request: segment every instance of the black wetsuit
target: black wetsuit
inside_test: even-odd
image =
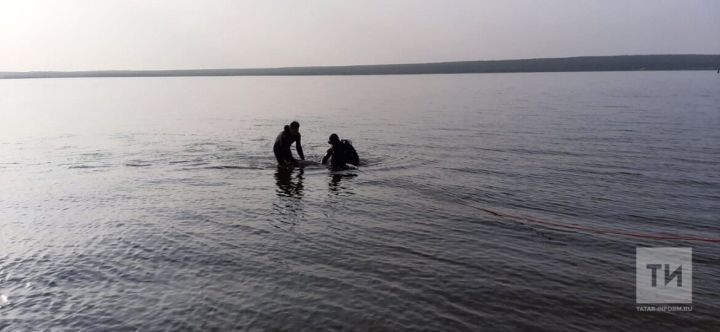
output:
[[[322,163],[326,164],[329,157],[333,168],[339,168],[346,167],[346,164],[351,164],[357,166],[359,163],[359,157],[356,151],[350,142],[346,140],[341,140],[341,141],[328,150],[326,155],[323,159]]]
[[[298,154],[304,161],[304,157],[301,145],[301,137],[300,133],[293,135],[288,131],[282,131],[277,137],[273,147],[273,151],[277,160],[279,164],[283,165],[287,163],[293,163],[297,161],[293,156],[290,148],[293,142],[295,143]]]

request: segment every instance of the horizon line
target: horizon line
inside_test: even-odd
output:
[[[141,69],[91,69],[69,70],[41,70],[19,71],[0,71],[0,74],[20,74],[43,73],[73,73],[96,72],[134,72],[177,71],[230,70],[269,70],[302,69],[334,68],[353,67],[399,66],[412,65],[424,65],[443,64],[466,63],[489,62],[531,61],[536,60],[558,60],[569,59],[592,58],[625,57],[669,56],[720,56],[720,53],[716,54],[704,53],[666,53],[662,54],[631,54],[609,55],[590,55],[550,57],[514,58],[483,60],[451,60],[420,62],[392,63],[366,64],[323,65],[290,66],[250,67],[225,67],[203,68],[191,68],[179,69],[175,68]]]
[[[248,68],[177,69],[125,70],[42,71],[14,72],[0,72],[0,79],[74,78],[125,77],[168,77],[219,76],[328,76],[447,74],[492,73],[570,72],[629,71],[714,70],[720,68],[720,54],[650,54],[646,55],[614,55],[496,60],[481,60],[411,63],[363,65],[283,67]]]

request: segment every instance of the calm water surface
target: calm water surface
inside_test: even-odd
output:
[[[639,72],[338,77],[241,77],[49,79],[0,81],[0,290],[0,330],[19,331],[291,330],[296,331],[343,330],[627,330],[662,328],[708,331],[720,328],[720,244],[593,233],[594,229],[691,237],[720,237],[720,77],[713,72]],[[694,312],[643,314],[635,311],[635,248],[639,246],[680,246],[694,249]],[[319,161],[332,131],[352,140],[363,162],[357,171],[333,173],[318,165],[285,172],[277,168],[271,151],[274,137],[290,120],[300,120],[306,156]],[[580,230],[539,224],[517,217],[584,227]]]

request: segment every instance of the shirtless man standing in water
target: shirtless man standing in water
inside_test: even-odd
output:
[[[293,156],[290,148],[293,142],[295,142],[297,152],[301,160],[305,160],[301,144],[301,136],[299,132],[299,124],[297,121],[293,121],[289,126],[285,126],[283,131],[278,135],[274,144],[273,151],[277,160],[279,165],[292,165],[297,163],[297,161]]]

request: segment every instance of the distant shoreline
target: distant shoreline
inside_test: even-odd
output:
[[[720,66],[720,55],[706,55],[687,54],[683,55],[634,55],[612,56],[594,56],[508,60],[439,62],[432,63],[332,66],[262,68],[191,69],[185,70],[108,70],[86,71],[47,71],[25,72],[0,72],[0,79],[65,78],[100,77],[177,77],[200,76],[321,76],[362,75],[391,75],[436,74],[497,73],[576,72],[624,71],[718,70]]]

